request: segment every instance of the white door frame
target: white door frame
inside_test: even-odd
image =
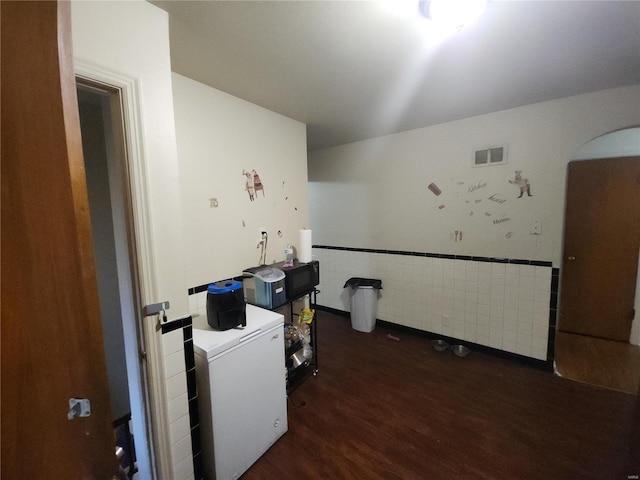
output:
[[[136,315],[141,325],[124,325],[125,345],[130,386],[136,387],[129,395],[141,397],[137,411],[132,411],[132,425],[137,447],[145,440],[142,455],[138,454],[140,473],[150,472],[149,479],[171,479],[172,459],[170,446],[166,440],[169,436],[169,426],[166,407],[166,394],[160,338],[157,333],[158,318],[143,319],[142,306],[157,301],[157,287],[153,250],[151,216],[148,202],[149,192],[143,129],[140,85],[137,79],[82,60],[74,59],[75,77],[120,92],[126,161],[125,170],[127,177],[130,196],[131,222],[134,237],[130,245],[136,264],[131,266],[137,270],[138,285],[133,286],[139,293]],[[144,475],[139,480],[148,480]]]

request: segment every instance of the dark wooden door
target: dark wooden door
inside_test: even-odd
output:
[[[2,274],[1,372],[2,388],[1,415],[2,451],[1,478],[10,479],[111,479],[117,471],[114,436],[111,421],[95,267],[92,253],[91,232],[71,50],[69,2],[17,2],[1,1],[0,5],[2,62],[1,76],[2,90],[1,238]],[[68,419],[70,398],[85,398],[91,401],[91,416]]]
[[[640,232],[640,157],[619,158],[570,162],[568,169],[565,228],[564,254],[562,268],[561,299],[559,329],[563,331],[628,342],[633,318]]]

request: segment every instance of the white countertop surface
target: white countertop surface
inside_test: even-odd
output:
[[[193,317],[193,334],[194,350],[195,354],[210,359],[215,356],[234,346],[239,344],[279,324],[284,324],[284,318],[282,314],[268,310],[249,304],[246,305],[247,325],[243,328],[239,327],[223,331],[213,329],[208,324],[206,315],[202,315]]]

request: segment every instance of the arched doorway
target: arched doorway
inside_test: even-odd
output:
[[[604,135],[585,144],[577,151],[569,165],[568,172],[563,266],[560,296],[560,316],[556,338],[556,371],[561,376],[630,393],[638,393],[640,385],[640,319],[634,314],[640,304],[637,277],[640,215],[637,210],[639,193],[638,172],[640,165],[640,128],[629,128]],[[621,298],[615,298],[618,291],[627,291]],[[626,247],[627,255],[620,253]],[[616,311],[623,302],[625,307]],[[602,205],[602,213],[596,213]]]

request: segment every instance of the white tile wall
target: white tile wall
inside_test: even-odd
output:
[[[206,309],[207,291],[189,295],[189,313],[194,317],[200,315],[206,316]]]
[[[381,253],[358,252],[313,248],[313,257],[320,262],[319,305],[346,311],[350,311],[349,290],[342,287],[350,277],[380,278],[383,286],[378,301],[378,319],[510,352],[540,360],[547,360],[552,267],[548,267]]]
[[[167,411],[169,424],[170,442],[174,468],[174,478],[182,480],[193,480],[193,457],[191,449],[191,437],[189,416],[185,361],[184,352],[184,338],[183,329],[180,328],[162,335],[162,345],[163,349],[166,397],[168,402]]]

